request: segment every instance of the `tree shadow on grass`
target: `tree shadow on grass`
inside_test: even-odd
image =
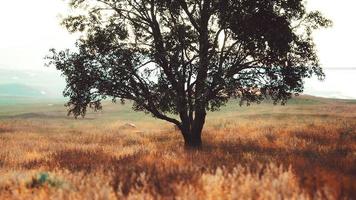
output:
[[[3,133],[8,133],[16,131],[15,130],[11,128],[7,127],[0,127],[0,134]]]
[[[48,157],[50,158],[44,159],[45,158],[30,161],[23,164],[23,167],[27,169],[33,169],[43,167],[50,169],[48,170],[57,169],[64,169],[68,170],[72,172],[84,172],[88,173],[99,170],[104,170],[111,169],[120,162],[123,164],[132,159],[138,156],[133,155],[120,159],[118,159],[108,154],[101,150],[90,150],[72,149],[60,150],[62,151],[55,152]]]
[[[204,172],[208,171],[212,172],[218,167],[224,167],[227,171],[238,165],[246,166],[253,171],[258,169],[258,164],[267,164],[271,162],[286,167],[291,166],[297,176],[301,186],[311,194],[315,194],[316,190],[326,186],[332,189],[335,197],[351,197],[356,188],[355,182],[356,174],[356,166],[355,159],[350,158],[350,154],[352,150],[344,147],[336,148],[331,148],[326,151],[320,151],[316,148],[304,149],[287,149],[275,147],[269,147],[263,146],[254,141],[245,141],[237,140],[235,141],[226,141],[211,143],[206,143],[202,149],[198,151],[184,151],[177,149],[162,149],[157,153],[148,152],[143,149],[120,158],[112,156],[100,149],[93,150],[67,149],[53,153],[48,159],[43,159],[31,161],[23,164],[23,167],[27,169],[34,169],[43,167],[50,170],[57,169],[64,169],[74,172],[83,172],[89,176],[98,171],[102,171],[110,176],[110,183],[114,190],[127,194],[134,188],[138,186],[144,186],[153,193],[168,197],[173,195],[176,190],[172,186],[176,183],[187,183],[194,184]],[[168,161],[162,161],[164,154],[168,152],[175,153],[183,163],[173,164]],[[143,174],[145,175],[145,180],[140,179]]]
[[[248,166],[253,170],[257,163],[267,163],[272,162],[285,167],[291,166],[296,174],[301,186],[312,194],[316,192],[317,188],[322,188],[326,186],[333,191],[334,195],[339,198],[344,197],[352,197],[356,188],[356,159],[352,155],[353,152],[351,148],[340,145],[335,145],[324,151],[319,151],[318,148],[297,149],[289,149],[260,146],[257,142],[249,141],[244,142],[240,141],[224,141],[222,142],[213,144],[209,144],[201,150],[208,154],[212,154],[214,152],[228,152],[233,158],[222,156],[216,162],[220,165],[225,165],[230,162],[236,162],[236,164],[240,164]],[[336,141],[328,141],[324,137],[322,143],[331,144]],[[247,158],[243,155],[251,155],[251,157]],[[318,139],[320,138],[312,138],[312,140]],[[227,164],[233,166],[234,166],[235,164]],[[316,146],[319,144],[316,141]]]
[[[119,190],[125,195],[129,194],[130,191],[139,187],[144,186],[154,194],[168,197],[175,193],[174,183],[183,182],[191,183],[200,175],[193,168],[180,168],[164,166],[147,161],[146,156],[150,157],[147,152],[141,151],[119,158],[114,157],[100,150],[95,150],[87,151],[75,149],[71,149],[69,150],[63,150],[55,153],[50,156],[50,159],[45,160],[45,159],[34,160],[23,164],[23,168],[30,169],[45,168],[49,170],[58,169],[65,169],[74,173],[77,172],[83,172],[90,177],[94,173],[100,171],[110,176],[110,184],[116,192]],[[143,174],[145,174],[145,180],[141,179]]]

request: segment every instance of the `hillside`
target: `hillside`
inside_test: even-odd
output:
[[[356,101],[349,101],[302,96],[294,99],[285,106],[273,106],[269,103],[244,107],[238,106],[237,102],[231,102],[219,112],[209,113],[203,135],[204,147],[199,151],[188,151],[183,148],[183,141],[180,133],[169,124],[139,112],[132,112],[130,103],[123,105],[104,102],[104,111],[96,113],[90,112],[85,119],[75,119],[66,116],[66,110],[63,106],[64,101],[42,102],[12,106],[0,106],[0,199],[52,199],[90,199],[94,196],[98,199],[241,199],[291,199],[355,199],[356,181]]]
[[[46,98],[15,96],[0,96],[0,116],[8,115],[10,116],[21,113],[19,114],[38,112],[54,112],[54,114],[66,115],[66,109],[64,105],[66,101],[63,97],[53,98]],[[221,113],[231,113],[245,111],[253,111],[257,108],[264,107],[269,107],[273,109],[289,108],[289,106],[306,106],[311,107],[317,105],[326,107],[331,104],[356,104],[356,100],[331,99],[311,96],[309,95],[300,95],[302,96],[295,97],[288,101],[286,106],[275,105],[270,101],[266,101],[259,105],[253,104],[249,107],[244,106],[240,107],[238,100],[232,100],[218,112],[211,113],[211,115],[221,115]],[[108,100],[103,102],[103,111],[96,113],[92,113],[89,109],[89,114],[92,115],[104,114],[104,116],[115,116],[124,119],[126,118],[131,119],[151,118],[150,115],[146,115],[140,112],[134,112],[131,108],[132,104],[128,101],[125,105],[115,104]]]
[[[45,98],[47,93],[45,91],[35,88],[30,87],[25,85],[19,84],[4,84],[0,85],[0,96],[7,97],[35,97],[39,98],[41,97]]]
[[[0,107],[3,106],[13,106],[30,105],[38,103],[49,104],[60,101],[60,102],[64,102],[64,98],[62,97],[53,95],[49,92],[42,90],[39,88],[31,87],[26,85],[18,84],[0,84]]]
[[[63,90],[65,86],[65,82],[58,72],[49,70],[38,71],[24,70],[8,70],[0,68],[0,95],[2,98],[7,97],[27,97],[50,98],[61,98]]]

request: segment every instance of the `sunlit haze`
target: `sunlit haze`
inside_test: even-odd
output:
[[[58,73],[49,72],[51,70],[43,66],[45,62],[43,58],[47,55],[50,48],[62,49],[74,47],[75,37],[67,32],[64,28],[59,25],[60,21],[60,14],[68,12],[66,1],[58,0],[1,0],[0,5],[0,79],[2,78],[1,74],[4,70],[29,72],[38,76],[37,80],[41,80],[41,76],[53,76],[53,79],[44,78],[43,80],[53,80],[53,83],[43,82],[43,87],[49,84],[56,85],[57,89],[64,86],[64,81],[58,78]],[[305,93],[317,96],[341,98],[356,98],[356,90],[353,88],[356,84],[356,62],[355,58],[356,34],[356,27],[354,26],[356,1],[352,0],[308,0],[308,8],[311,10],[319,10],[327,17],[332,20],[334,24],[332,28],[318,30],[314,35],[321,64],[325,68],[326,80],[322,82],[313,79],[306,81],[306,86]],[[21,82],[17,76],[9,77],[5,80],[0,80],[0,84],[11,82]]]

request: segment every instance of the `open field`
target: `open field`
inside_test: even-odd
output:
[[[254,105],[250,107],[240,107],[236,104],[231,103],[217,113],[209,113],[203,136],[204,147],[199,151],[188,151],[183,149],[183,141],[179,133],[169,124],[130,110],[130,105],[105,105],[103,112],[89,114],[86,119],[75,120],[68,118],[62,104],[35,103],[18,106],[0,106],[0,199],[205,199],[356,199],[356,102],[308,97],[300,97],[293,100],[286,106],[273,106],[269,104]],[[132,127],[127,124],[132,122],[137,127]]]

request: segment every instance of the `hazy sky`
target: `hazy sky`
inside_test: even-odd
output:
[[[75,37],[70,35],[59,25],[60,17],[60,13],[64,13],[68,11],[65,1],[61,0],[0,0],[0,68],[11,69],[19,69],[40,71],[49,70],[43,67],[44,62],[43,57],[48,53],[48,49],[53,48],[61,49],[73,47]],[[311,11],[316,9],[322,11],[324,15],[333,20],[334,25],[331,29],[317,31],[314,37],[318,48],[318,52],[321,63],[326,70],[327,79],[323,82],[319,82],[315,80],[308,80],[306,86],[306,93],[321,96],[345,98],[356,98],[356,91],[353,86],[356,86],[356,52],[354,48],[356,45],[356,28],[355,24],[356,14],[354,10],[356,7],[356,0],[308,0],[308,7]],[[354,68],[355,70],[347,70],[343,68]],[[328,68],[337,68],[329,71]]]

